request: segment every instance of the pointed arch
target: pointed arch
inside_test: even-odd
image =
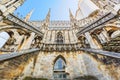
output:
[[[66,64],[66,62],[65,58],[61,55],[59,55],[55,58],[54,63],[55,65],[55,63],[58,58],[62,58],[65,62]]]
[[[54,60],[54,70],[64,70],[66,65],[66,61],[64,57],[60,55]]]
[[[67,75],[65,71],[66,65],[66,61],[64,57],[60,55],[57,57],[56,58],[54,61],[53,73],[54,79],[67,79]]]

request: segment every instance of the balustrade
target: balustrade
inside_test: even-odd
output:
[[[29,22],[25,22],[25,21],[12,14],[8,14],[10,15],[6,16],[6,20],[8,20],[14,23],[15,24],[19,25],[14,27],[19,27],[19,26],[23,28],[27,29],[33,32],[34,32],[42,37],[43,37],[43,34],[36,26]]]
[[[92,30],[96,30],[94,29],[105,27],[100,25],[104,25],[104,23],[105,23],[114,18],[115,18],[116,15],[110,12],[109,12],[107,13],[103,16],[102,16],[90,24],[89,25],[85,25],[85,28],[79,30],[77,34],[77,37],[81,36],[79,35],[86,33],[84,32],[88,32]]]

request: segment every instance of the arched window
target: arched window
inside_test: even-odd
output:
[[[0,48],[2,48],[6,42],[7,42],[10,37],[8,33],[6,32],[0,32]]]
[[[57,35],[56,43],[61,44],[65,41],[63,41],[63,36],[62,32],[58,32]]]
[[[58,56],[55,61],[54,66],[54,70],[53,68],[54,72],[54,79],[66,79],[67,77],[67,75],[65,71],[66,66],[66,62],[64,58],[62,56]]]
[[[65,65],[66,65],[63,59],[62,58],[58,58],[54,66],[54,70],[64,70],[65,69]]]

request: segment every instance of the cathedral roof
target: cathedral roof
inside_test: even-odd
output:
[[[50,28],[48,29],[54,29],[55,30],[56,29],[57,30],[70,29],[71,27],[70,21],[66,21],[60,20],[62,21],[50,21],[50,23],[48,27]],[[33,21],[32,23],[39,27],[41,27],[43,25],[44,21]]]

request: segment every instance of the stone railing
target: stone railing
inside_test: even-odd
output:
[[[82,48],[79,50],[81,50],[92,53],[97,54],[98,54],[111,57],[120,59],[120,53],[118,52],[104,51],[106,50],[98,49],[86,48]]]
[[[0,61],[2,61],[16,57],[26,54],[32,53],[40,50],[41,49],[36,48],[34,49],[29,49],[23,50],[12,52],[5,54],[0,54]]]
[[[42,37],[43,37],[43,34],[36,26],[29,22],[25,22],[25,21],[12,14],[8,14],[10,15],[6,16],[6,20],[10,20],[9,21],[14,23],[15,24],[16,24],[22,28],[28,29],[29,30],[33,32],[34,32]]]
[[[96,17],[88,17],[81,20],[78,20],[77,23],[79,26],[78,30],[79,29],[80,31],[82,26],[84,29],[84,26],[87,26],[94,22],[95,21],[100,19],[98,18],[100,18],[107,14],[108,13],[104,11],[106,10],[102,10],[96,14]]]
[[[77,34],[77,38],[78,37],[82,34],[84,34],[84,33],[92,30],[92,31],[98,28],[101,28],[105,26],[99,26],[102,25],[112,19],[115,18],[116,15],[110,12],[108,13],[107,13],[103,16],[99,18],[90,24],[86,25],[85,24],[85,28],[79,30]]]

